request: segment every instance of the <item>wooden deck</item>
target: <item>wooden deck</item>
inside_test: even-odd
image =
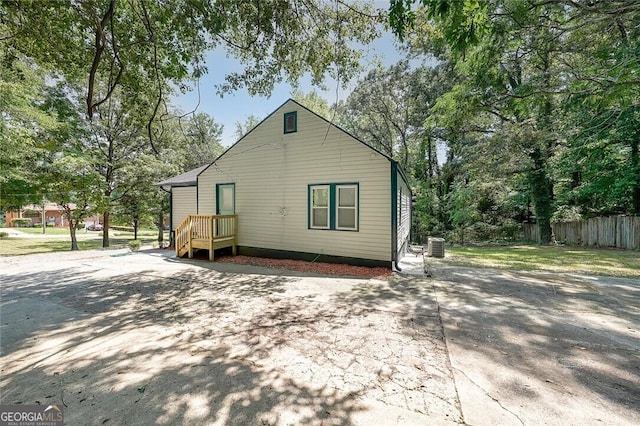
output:
[[[228,247],[232,247],[233,255],[236,255],[238,222],[237,221],[237,215],[189,215],[185,219],[176,229],[175,233],[176,247],[176,256],[181,257],[188,253],[188,258],[193,258],[194,249],[207,249],[209,252],[209,260],[213,262],[215,249]]]

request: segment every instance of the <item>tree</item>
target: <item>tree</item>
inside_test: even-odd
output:
[[[468,47],[465,61],[458,64],[458,68],[465,77],[446,100],[441,101],[441,112],[459,114],[459,109],[481,118],[486,124],[478,138],[491,144],[498,141],[507,142],[507,149],[503,149],[503,158],[510,154],[507,161],[518,164],[519,168],[525,171],[528,181],[528,191],[534,205],[541,241],[545,243],[551,242],[551,220],[554,209],[554,192],[550,169],[559,139],[554,131],[557,103],[554,94],[562,83],[559,56],[561,50],[557,44],[558,36],[553,29],[548,15],[558,11],[541,9],[521,15],[511,15],[493,24],[505,33],[491,38],[483,38],[477,46]],[[525,27],[519,22],[527,22]]]
[[[568,119],[563,128],[568,140],[568,146],[559,161],[558,179],[561,183],[559,195],[570,207],[576,208],[586,216],[605,214],[640,214],[640,119],[639,113],[640,81],[637,77],[640,72],[640,63],[638,52],[640,45],[640,30],[636,24],[640,18],[640,5],[636,2],[615,2],[594,4],[577,12],[582,20],[588,24],[589,31],[572,31],[567,39],[575,48],[566,53],[565,61],[570,71],[570,95],[564,105]],[[608,19],[597,19],[604,16]]]
[[[184,158],[183,163],[183,167],[187,170],[199,167],[205,164],[211,163],[223,152],[223,148],[221,144],[222,138],[223,126],[215,121],[214,118],[205,113],[193,113],[182,126],[184,134],[184,148],[183,152]]]
[[[331,120],[335,118],[334,113],[334,108],[330,107],[326,99],[322,98],[315,90],[305,94],[302,90],[294,90],[291,94],[292,98],[304,106],[327,120]]]
[[[54,114],[42,109],[42,100],[45,96],[45,72],[25,58],[18,56],[10,49],[0,51],[0,211],[19,210],[26,204],[41,203],[43,194],[36,186],[37,176],[34,169],[34,165],[47,145],[47,134],[57,128],[60,124]]]
[[[175,170],[151,153],[143,153],[131,161],[122,171],[123,178],[128,184],[128,190],[119,197],[113,204],[114,216],[122,223],[126,223],[134,228],[134,239],[137,239],[139,227],[155,225],[158,229],[158,244],[162,245],[164,237],[164,215],[169,212],[168,194],[155,186],[158,181]]]
[[[239,140],[261,122],[259,118],[252,114],[246,118],[245,123],[239,122],[239,121],[235,123],[235,134],[236,140]]]
[[[113,204],[121,197],[128,193],[136,184],[137,178],[124,173],[124,169],[133,162],[143,151],[147,147],[143,131],[144,115],[146,111],[139,112],[139,106],[134,106],[117,90],[106,102],[96,108],[96,114],[94,119],[86,123],[89,129],[89,136],[83,140],[84,147],[95,160],[96,170],[102,178],[102,195],[101,210],[103,221],[103,247],[110,247],[109,233],[110,221]]]
[[[473,207],[475,202],[474,197],[475,191],[470,187],[468,183],[461,179],[456,181],[453,186],[452,190],[448,195],[447,199],[450,216],[451,221],[458,233],[460,243],[464,246],[465,236],[465,232],[470,225],[476,220],[476,209]]]
[[[435,103],[436,121],[449,123],[448,128],[465,137],[451,139],[465,167],[476,168],[488,158],[501,158],[501,163],[515,166],[513,189],[525,181],[527,198],[533,202],[542,241],[547,242],[552,239],[550,221],[558,205],[566,202],[588,207],[587,194],[604,208],[601,212],[623,211],[636,198],[640,201],[637,160],[637,136],[632,129],[639,83],[637,51],[640,2],[615,0],[608,2],[577,2],[568,0],[532,1],[471,0],[458,7],[446,0],[394,0],[391,4],[390,21],[394,30],[418,52],[432,54],[454,65],[458,75],[455,85]],[[489,176],[494,179],[509,168],[498,167]],[[611,178],[616,175],[626,177],[614,183]],[[413,3],[419,3],[422,8],[412,9]]]
[[[76,235],[76,226],[92,213],[92,208],[100,203],[100,184],[101,180],[90,162],[83,155],[68,154],[66,155],[56,155],[45,167],[48,178],[48,184],[43,183],[49,200],[56,203],[62,207],[62,213],[67,221],[69,227],[71,242],[71,250],[79,250]]]
[[[440,210],[444,203],[441,203],[440,167],[438,163],[438,143],[442,141],[442,133],[437,124],[428,120],[436,100],[451,85],[447,82],[450,71],[441,65],[436,67],[418,66],[412,69],[406,60],[389,67],[375,69],[359,82],[346,100],[338,105],[338,122],[347,130],[371,146],[391,157],[396,158],[410,177],[412,188],[416,198],[416,207],[414,211],[414,237],[421,241],[429,235],[440,234],[444,231],[445,216]]]
[[[370,71],[366,77],[358,82],[356,87],[345,101],[339,104],[340,122],[345,128],[373,147],[393,158],[398,158],[401,165],[407,170],[409,164],[409,158],[412,142],[418,138],[417,128],[422,125],[425,115],[419,100],[412,98],[421,92],[416,86],[411,87],[414,75],[411,71],[407,62],[402,62],[385,69],[377,69]]]
[[[34,58],[37,63],[55,70],[69,80],[86,82],[83,90],[87,116],[92,119],[97,108],[109,100],[118,89],[135,103],[145,103],[147,112],[147,134],[153,146],[154,139],[153,124],[158,117],[171,92],[169,82],[186,91],[185,79],[198,79],[207,69],[204,60],[205,52],[220,47],[244,64],[244,71],[226,75],[226,82],[218,89],[223,93],[246,87],[251,94],[269,94],[276,83],[285,80],[294,85],[304,74],[310,74],[313,82],[317,84],[323,81],[328,71],[340,82],[347,82],[359,68],[359,59],[362,53],[354,43],[367,43],[380,34],[378,24],[382,19],[382,11],[374,12],[369,5],[297,1],[257,0],[239,2],[228,0],[214,2],[183,0],[168,0],[164,2],[101,0],[43,2],[20,0],[3,3],[1,18],[3,44],[10,44],[27,57]]]

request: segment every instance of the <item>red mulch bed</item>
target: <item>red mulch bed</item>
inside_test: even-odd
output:
[[[262,258],[239,255],[237,256],[224,256],[216,258],[216,262],[222,262],[260,266],[271,268],[290,270],[294,271],[324,275],[345,276],[364,278],[385,278],[391,276],[392,272],[390,269],[382,267],[369,267],[317,262],[311,262],[300,260]]]

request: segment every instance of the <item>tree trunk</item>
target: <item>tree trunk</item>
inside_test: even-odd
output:
[[[137,240],[138,238],[138,229],[139,221],[136,219],[133,220],[134,234],[134,240]]]
[[[46,232],[46,208],[44,204],[43,203],[42,212],[42,233],[45,234]]]
[[[634,215],[640,215],[640,140],[634,139],[631,144],[631,166],[633,175],[632,198],[632,207]]]
[[[76,224],[74,219],[68,218],[68,223],[70,232],[71,242],[71,250],[74,251],[80,250],[79,249],[76,236]]]
[[[109,239],[109,218],[110,214],[109,210],[106,210],[103,214],[103,231],[102,248],[106,248],[110,246]]]
[[[552,235],[551,220],[553,213],[553,190],[552,183],[546,171],[546,160],[543,155],[540,148],[535,148],[531,155],[534,165],[534,167],[529,176],[529,180],[531,191],[531,196],[533,203],[536,216],[536,220],[541,244],[549,244],[552,240]]]
[[[163,245],[164,233],[164,217],[162,212],[160,212],[159,211],[157,224],[158,228],[158,244],[161,249]]]

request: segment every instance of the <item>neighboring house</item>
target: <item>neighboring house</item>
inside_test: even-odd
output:
[[[6,227],[17,227],[11,220],[17,218],[28,218],[32,220],[30,226],[35,227],[41,226],[44,219],[48,226],[59,227],[68,227],[68,222],[63,213],[63,207],[55,203],[48,202],[43,205],[26,205],[19,211],[9,211],[5,213]],[[86,224],[96,224],[100,223],[100,216],[93,215],[84,220]],[[75,205],[71,203],[71,208],[75,209]]]
[[[17,226],[11,222],[13,218],[27,218],[31,219],[31,226],[41,226],[44,218],[44,220],[49,226],[62,227],[67,227],[67,221],[62,213],[62,207],[54,203],[46,203],[43,205],[26,205],[19,211],[9,211],[5,213],[6,222],[6,226],[11,227]]]
[[[170,228],[174,232],[191,215],[237,215],[237,248],[240,254],[340,262],[355,264],[392,266],[407,249],[411,219],[411,192],[407,180],[398,163],[293,100],[288,100],[212,163],[159,183],[171,196]]]

